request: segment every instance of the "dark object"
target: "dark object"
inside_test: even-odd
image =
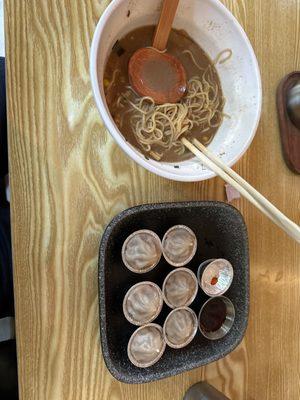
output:
[[[15,340],[9,340],[11,341],[0,342],[0,399],[18,400],[18,392],[17,369],[16,344]]]
[[[9,204],[6,197],[6,181],[4,176],[0,176],[0,208],[8,208],[9,206]],[[1,159],[1,155],[0,153],[0,157]]]
[[[218,340],[224,338],[230,331],[234,325],[236,312],[233,303],[228,297],[222,296],[217,299],[217,302],[215,298],[209,298],[203,305],[199,313],[199,317],[198,318],[202,323],[199,324],[199,329],[202,335],[207,338],[211,340]],[[205,314],[204,319],[202,315],[204,310],[209,310]],[[225,310],[222,309],[221,302],[225,305]],[[211,307],[210,303],[211,303],[218,307]],[[223,311],[225,311],[225,318],[223,318]]]
[[[231,400],[212,386],[205,382],[199,382],[194,385],[190,388],[188,390],[185,395],[183,400]]]
[[[214,332],[221,328],[226,318],[226,306],[224,302],[219,298],[215,298],[210,301],[203,310],[201,314],[200,323],[202,330],[209,332]]]
[[[10,218],[10,213],[9,208],[0,208],[0,318],[10,316],[14,316],[14,310],[13,287],[12,264],[11,241]]]
[[[7,129],[6,106],[6,100],[5,77],[5,58],[0,57],[0,208],[5,207],[4,208],[8,207],[8,202],[6,201],[5,184],[5,176],[8,172],[8,160],[7,137]]]
[[[5,177],[8,172],[7,126],[6,109],[5,69],[5,58],[0,57],[0,319],[14,315],[13,287],[12,266],[11,240],[10,219],[10,215],[9,204],[6,199],[5,188]],[[0,342],[0,399],[18,400],[17,362],[16,349],[16,344],[15,340],[9,340]]]
[[[7,141],[7,129],[6,106],[6,99],[5,76],[5,58],[0,57],[0,178],[4,177],[8,172],[8,162]]]
[[[293,172],[300,174],[300,128],[294,124],[297,123],[295,115],[292,112],[290,95],[291,97],[291,89],[299,83],[300,79],[300,71],[294,72],[286,76],[279,85],[277,92],[277,107],[279,119],[279,124],[284,158],[287,165]],[[293,120],[289,117],[292,116]]]
[[[112,49],[115,53],[116,51],[116,53],[120,58],[124,53],[125,51],[121,46],[118,40],[117,40],[113,46]]]
[[[214,202],[186,202],[184,203],[172,203],[143,205],[125,210],[114,218],[106,228],[101,242],[99,258],[99,295],[101,340],[103,356],[108,369],[116,379],[128,383],[140,383],[152,381],[181,373],[217,360],[228,354],[241,342],[247,326],[249,299],[249,276],[248,243],[246,226],[241,215],[235,208],[224,203]],[[212,258],[225,258],[233,264],[235,274],[233,282],[226,295],[234,304],[236,311],[236,317],[232,329],[223,339],[214,341],[209,340],[202,336],[198,330],[194,339],[188,346],[181,350],[167,348],[161,360],[156,364],[148,368],[140,369],[131,364],[127,356],[127,346],[130,336],[136,328],[125,320],[122,310],[123,299],[129,287],[143,280],[149,280],[156,283],[161,287],[166,276],[173,269],[163,258],[155,269],[141,276],[130,271],[123,265],[121,257],[121,250],[123,242],[132,232],[143,228],[153,230],[162,238],[165,232],[172,226],[178,224],[188,225],[196,234],[198,241],[198,249],[195,256],[188,266],[196,274],[199,264],[203,261]],[[191,306],[198,316],[201,307],[208,298],[203,292],[199,291],[198,296]],[[165,305],[155,322],[162,326],[165,319],[171,310]]]
[[[300,129],[300,80],[289,90],[288,94],[287,105],[287,110],[290,118],[294,125],[299,129]]]

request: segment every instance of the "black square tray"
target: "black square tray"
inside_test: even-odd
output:
[[[116,379],[126,383],[144,383],[164,378],[190,370],[220,359],[232,351],[242,341],[247,325],[249,305],[249,263],[247,230],[242,216],[234,207],[220,202],[196,202],[150,204],[133,207],[122,212],[111,221],[104,232],[101,243],[99,257],[99,299],[101,342],[103,355],[107,368]],[[195,339],[185,348],[178,350],[167,347],[163,356],[155,365],[144,369],[138,368],[131,364],[127,356],[127,345],[131,335],[137,327],[130,324],[123,315],[122,306],[123,299],[128,289],[133,285],[141,281],[148,280],[155,282],[161,287],[165,277],[174,268],[168,265],[163,256],[156,269],[144,274],[136,274],[130,271],[124,266],[121,256],[121,250],[124,240],[133,232],[140,229],[149,229],[154,231],[162,238],[165,233],[172,225],[183,224],[191,228],[196,234],[198,241],[197,253],[187,267],[196,273],[200,262],[210,258],[224,258],[230,261],[234,268],[234,277],[232,285],[225,295],[229,297],[235,306],[236,316],[234,324],[230,332],[222,339],[215,341],[211,341],[203,337],[198,330]],[[201,306],[208,297],[199,289],[197,297],[190,307],[198,314]],[[172,310],[164,305],[161,313],[158,318],[154,321],[162,326],[167,314]]]

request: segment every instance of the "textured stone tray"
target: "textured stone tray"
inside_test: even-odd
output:
[[[249,266],[247,230],[241,214],[234,208],[224,203],[216,202],[185,202],[181,203],[147,204],[128,209],[122,212],[113,219],[107,227],[102,238],[99,257],[99,298],[101,341],[103,356],[108,369],[115,378],[125,383],[140,383],[153,381],[181,373],[204,365],[222,358],[233,350],[242,341],[247,325],[249,302]],[[162,258],[156,269],[144,274],[136,274],[128,270],[123,264],[121,257],[121,248],[124,241],[133,231],[140,229],[150,229],[156,232],[161,238],[168,228],[177,224],[184,224],[190,227],[196,234],[198,241],[198,251],[188,267],[196,273],[200,262],[210,258],[226,258],[231,262],[234,268],[234,279],[231,287],[225,295],[230,298],[236,308],[236,317],[233,327],[225,338],[215,341],[211,341],[203,337],[198,331],[194,340],[186,348],[178,350],[167,347],[163,356],[154,366],[144,369],[138,368],[131,364],[127,356],[127,346],[130,336],[137,327],[130,324],[125,318],[122,311],[122,301],[128,289],[133,285],[144,280],[149,280],[156,283],[161,287],[165,277],[173,268]],[[201,306],[208,297],[199,290],[196,300],[192,303],[191,308],[198,314]],[[154,322],[162,325],[170,310],[165,304],[161,313]]]

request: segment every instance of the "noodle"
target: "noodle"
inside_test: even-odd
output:
[[[122,125],[125,113],[129,116],[134,135],[140,146],[154,159],[158,161],[163,157],[164,153],[172,148],[179,155],[183,155],[185,151],[185,147],[181,141],[181,137],[188,134],[191,129],[195,128],[199,129],[199,134],[207,132],[211,128],[216,128],[220,126],[223,120],[224,115],[222,111],[225,101],[220,92],[217,82],[213,78],[215,63],[222,63],[228,60],[232,54],[231,50],[227,49],[218,54],[212,65],[210,65],[205,69],[201,68],[190,51],[186,49],[183,53],[189,55],[196,66],[199,70],[199,75],[195,76],[188,80],[186,93],[180,101],[174,104],[168,103],[160,105],[156,105],[151,97],[137,97],[133,89],[129,86],[127,91],[121,94],[117,101],[117,106],[121,109],[126,109],[125,104],[130,105],[130,109],[121,115],[121,123]],[[225,53],[228,53],[227,57],[221,59]]]
[[[205,69],[199,66],[199,64],[197,63],[193,54],[190,50],[185,50],[181,53],[184,54],[188,54],[192,60],[195,66],[200,70],[204,71]]]
[[[230,49],[225,49],[219,53],[215,59],[213,63],[215,65],[219,63],[220,64],[222,64],[229,60],[232,56],[232,50]],[[225,54],[228,53],[228,55],[222,59],[221,59],[224,54]]]
[[[106,90],[107,90],[107,93],[115,83],[116,77],[119,72],[120,74],[120,70],[118,69],[116,69],[113,73],[112,79],[110,83],[109,81],[109,83]]]

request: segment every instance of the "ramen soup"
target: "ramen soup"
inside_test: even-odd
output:
[[[231,56],[231,50],[226,50],[219,54],[215,60],[211,60],[203,50],[183,31],[172,30],[169,38],[167,51],[181,62],[186,71],[187,83],[187,89],[179,103],[157,105],[150,97],[141,97],[135,93],[129,83],[128,70],[128,65],[130,58],[137,49],[151,46],[154,30],[153,25],[136,29],[115,43],[106,65],[103,84],[108,106],[114,120],[124,138],[147,157],[159,161],[176,162],[185,160],[193,156],[184,146],[180,139],[183,135],[189,138],[196,138],[206,145],[210,143],[222,122],[224,102],[220,81],[215,66],[218,62],[223,63]],[[159,65],[152,65],[151,71],[146,70],[147,74],[166,76],[164,80],[169,85],[167,71],[161,69]]]

